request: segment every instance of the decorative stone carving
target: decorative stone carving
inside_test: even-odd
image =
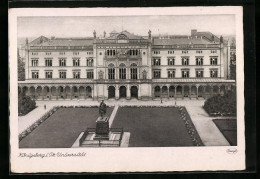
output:
[[[99,79],[103,79],[104,72],[100,70],[98,73],[99,77]]]

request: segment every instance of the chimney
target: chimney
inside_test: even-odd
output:
[[[55,38],[55,36],[51,36],[51,40],[54,40]]]
[[[104,30],[104,37],[106,37],[106,32]]]
[[[191,36],[193,36],[197,33],[197,29],[192,29],[191,32]]]
[[[94,39],[96,39],[96,33],[95,29],[93,33]]]

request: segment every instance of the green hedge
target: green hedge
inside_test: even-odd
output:
[[[25,115],[31,111],[36,108],[36,102],[33,100],[28,96],[27,96],[21,95],[23,96],[19,96],[18,103],[18,111],[19,115]]]
[[[204,104],[204,108],[210,115],[219,116],[232,115],[236,115],[236,93],[233,91],[228,91],[224,96],[218,95],[207,99]]]

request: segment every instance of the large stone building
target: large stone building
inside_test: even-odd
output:
[[[25,81],[19,81],[19,90],[32,97],[38,100],[46,100],[99,99],[116,99],[123,98],[127,99],[136,98],[142,100],[148,100],[164,98],[205,98],[217,94],[223,94],[234,86],[236,81],[228,79],[229,74],[230,56],[230,44],[221,37],[219,38],[209,32],[197,32],[197,30],[191,30],[191,35],[168,35],[152,36],[150,29],[147,36],[139,36],[125,31],[119,32],[113,31],[108,35],[104,32],[101,37],[97,37],[96,32],[93,32],[93,37],[89,38],[47,38],[42,36],[29,43],[27,40],[24,50],[25,60]]]

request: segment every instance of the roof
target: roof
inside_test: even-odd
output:
[[[130,33],[129,32],[125,30],[126,31],[123,31],[112,36],[105,38],[108,39],[117,39],[120,35],[124,35],[129,39],[145,39],[141,36],[140,36]]]
[[[194,36],[201,37],[201,36],[204,37],[210,41],[211,41],[215,40],[213,41],[218,42],[220,41],[220,38],[219,38],[210,32],[196,32],[194,35]],[[214,39],[211,38],[214,37]]]
[[[56,39],[52,39],[47,41],[40,44],[36,44],[32,46],[89,46],[93,45],[93,38],[54,38]]]
[[[49,40],[48,38],[44,36],[41,36],[37,38],[29,43],[29,45],[33,46],[36,45],[40,44]]]
[[[214,44],[214,43],[204,39],[205,38],[200,39],[202,38],[177,38],[163,39],[155,38],[153,42],[153,45],[174,45],[191,44]]]

